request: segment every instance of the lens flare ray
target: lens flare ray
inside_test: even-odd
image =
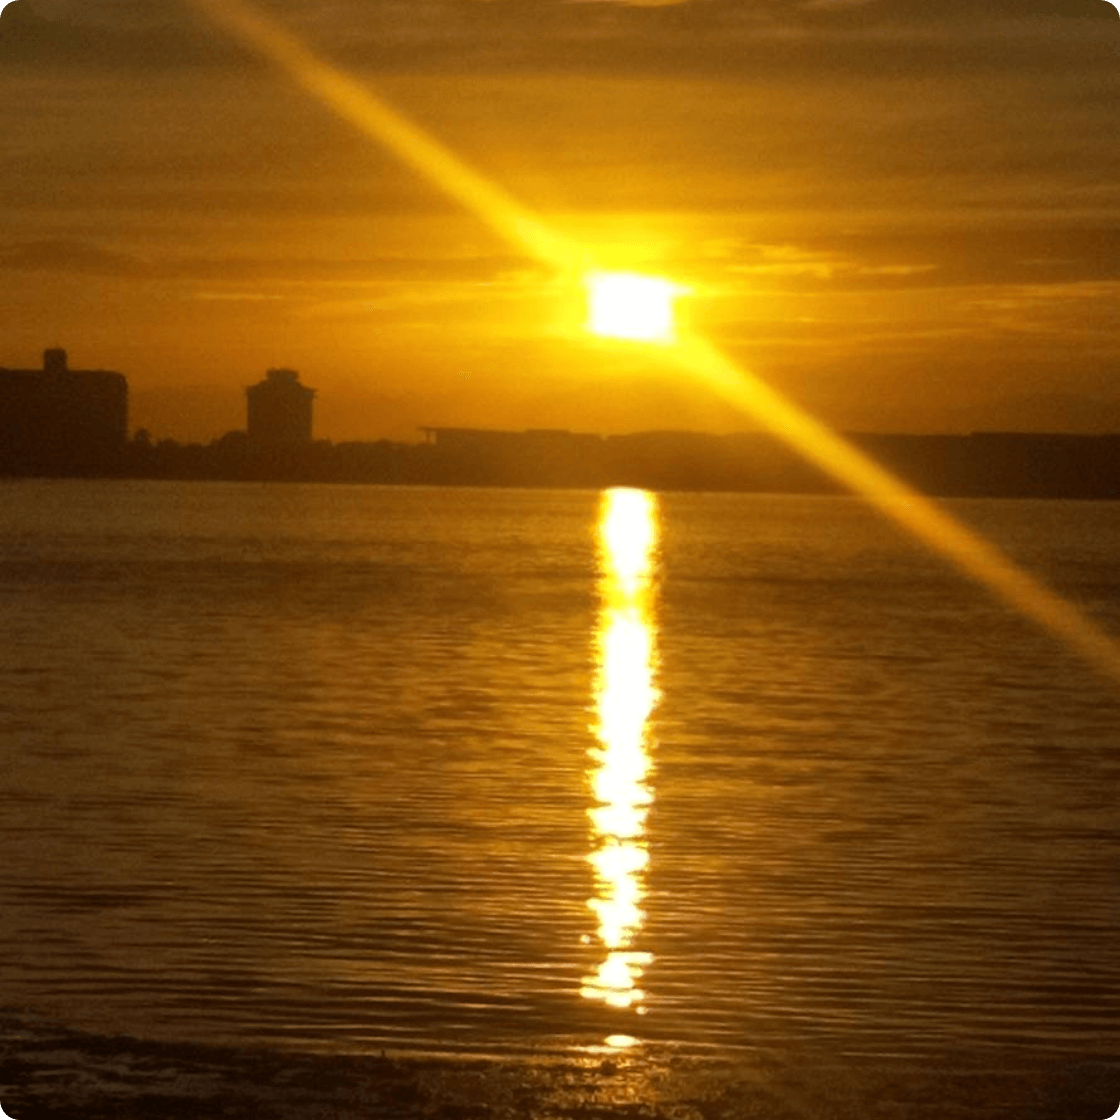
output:
[[[454,199],[488,223],[497,233],[535,258],[566,272],[580,272],[591,264],[589,258],[505,190],[466,164],[463,160],[377,96],[360,81],[324,59],[256,7],[240,0],[189,0],[198,9],[242,43],[280,68],[314,97],[371,139],[377,141]]]
[[[1039,625],[1100,672],[1120,684],[1120,644],[1082,611],[1023,570],[991,543],[950,516],[944,509],[897,478],[837,434],[730,359],[708,341],[691,336],[660,348],[686,372],[787,442],[795,450],[883,512],[928,547],[1022,615]],[[540,217],[379,98],[355,78],[328,62],[245,0],[189,0],[198,9],[242,43],[280,68],[314,97],[407,163],[514,245],[566,275],[582,279],[597,273],[591,255],[549,227]]]
[[[728,402],[759,420],[808,460],[863,497],[934,552],[942,556],[1013,609],[1058,638],[1100,672],[1120,683],[1120,645],[1081,611],[1025,571],[995,546],[951,516],[939,505],[887,471],[845,439],[777,393],[758,378],[741,369],[709,342],[693,337],[676,347],[676,356],[686,371],[699,378]]]

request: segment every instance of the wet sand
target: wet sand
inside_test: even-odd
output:
[[[11,1018],[0,1027],[0,1104],[13,1120],[210,1120],[352,1120],[375,1118],[423,1118],[427,1120],[497,1120],[520,1117],[584,1120],[706,1120],[882,1117],[886,1120],[1023,1117],[1027,1120],[1106,1120],[1120,1101],[1120,1061],[1104,1057],[1053,1070],[1014,1068],[966,1054],[934,1067],[905,1062],[837,1059],[822,1055],[745,1051],[731,1059],[639,1050],[574,1057],[503,1061],[430,1056],[328,1056],[265,1050],[253,1051],[92,1035]]]

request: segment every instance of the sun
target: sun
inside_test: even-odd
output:
[[[668,343],[674,340],[673,300],[682,291],[678,286],[664,279],[623,272],[593,272],[586,277],[589,302],[588,330],[599,336],[637,341]]]

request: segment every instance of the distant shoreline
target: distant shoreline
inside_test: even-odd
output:
[[[839,494],[848,492],[767,432],[720,436],[689,432],[644,432],[604,438],[560,431],[503,432],[465,429],[432,429],[440,437],[428,443],[310,441],[294,445],[255,446],[239,431],[205,445],[138,438],[95,457],[58,455],[0,457],[0,477],[331,483],[578,489],[630,486],[657,491],[807,494]],[[994,433],[951,435],[847,434],[850,441],[921,492],[938,498],[983,498],[1120,499],[1120,434]]]

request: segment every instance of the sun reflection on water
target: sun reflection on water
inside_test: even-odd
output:
[[[589,752],[593,764],[588,777],[594,805],[589,809],[594,847],[588,859],[595,871],[595,895],[587,902],[598,921],[597,936],[606,954],[593,975],[584,977],[581,994],[611,1007],[645,1012],[640,981],[652,955],[635,947],[645,916],[641,906],[649,857],[646,839],[646,819],[652,799],[647,723],[658,696],[654,681],[653,580],[657,541],[657,506],[651,493],[616,488],[604,493],[599,524],[600,589],[602,601],[597,636],[598,670],[596,683],[597,743]]]

